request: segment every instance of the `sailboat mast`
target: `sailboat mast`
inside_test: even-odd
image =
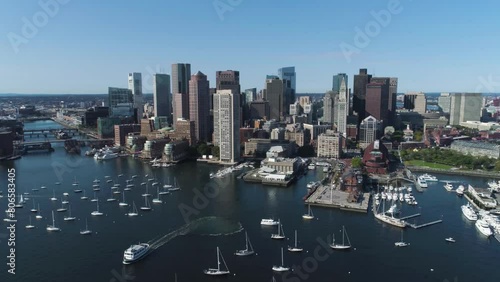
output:
[[[247,232],[245,232],[246,240],[246,250],[248,250],[248,237]]]
[[[343,247],[345,245],[344,242],[345,232],[345,228],[343,225],[343,230],[342,243]]]
[[[54,215],[54,211],[52,211],[52,215],[53,227],[55,227],[55,220]]]
[[[219,272],[220,270],[220,266],[219,251],[219,247],[217,247],[217,266]]]
[[[297,248],[297,230],[295,230],[295,248]]]
[[[281,248],[281,266],[284,266],[283,252],[283,248]]]

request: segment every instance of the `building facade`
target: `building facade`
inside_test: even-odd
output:
[[[458,125],[462,122],[467,121],[480,121],[481,117],[481,111],[483,103],[482,93],[451,93],[450,108],[450,125]]]
[[[182,118],[189,119],[189,81],[191,77],[191,65],[186,63],[178,63],[176,64],[172,64],[172,84],[173,106],[172,104],[173,112],[173,121],[175,127],[175,122],[178,118]]]
[[[195,134],[197,141],[205,141],[205,142],[209,140],[209,124],[210,104],[209,81],[207,80],[207,76],[200,72],[198,72],[192,76],[189,82],[189,104],[190,120],[195,123]]]
[[[323,133],[318,136],[317,149],[317,157],[322,158],[341,158],[343,138],[341,134],[337,133],[327,132],[329,133]]]
[[[381,122],[374,117],[373,116],[369,116],[362,121],[359,127],[359,141],[360,147],[364,148],[373,142],[378,139],[381,133]]]
[[[367,73],[367,69],[360,69],[359,74],[354,75],[353,94],[353,111],[357,113],[359,118],[358,123],[366,117],[365,111],[365,107],[366,87],[368,83],[370,83],[372,76]]]
[[[404,108],[421,114],[425,114],[426,112],[427,106],[427,102],[425,94],[422,92],[409,92],[404,94]]]
[[[293,67],[285,67],[278,69],[278,77],[282,80],[287,80],[287,87],[292,89],[295,94],[296,92],[296,76],[295,67],[291,66]]]
[[[137,73],[133,72],[135,73],[129,73],[128,76],[128,89],[132,90],[133,100],[133,105],[137,112],[137,120],[141,119],[143,115],[143,102],[142,81],[142,77],[141,73]]]
[[[167,74],[153,74],[153,88],[154,110],[154,116],[158,117],[162,116],[167,118],[169,121],[171,118],[171,109],[172,105],[170,89],[170,76]]]
[[[120,146],[125,146],[126,144],[126,139],[130,132],[131,133],[140,133],[141,129],[141,125],[139,124],[122,124],[118,125],[114,125],[114,132],[115,136],[114,137],[115,145]]]
[[[108,90],[108,94],[109,116],[119,116],[126,115],[131,116],[134,112],[133,108],[134,98],[131,90],[123,88],[109,87]],[[123,112],[123,107],[126,107],[127,109],[126,113]]]
[[[365,102],[366,100],[365,109],[365,114],[368,116],[373,116],[373,117],[387,125],[389,125],[388,118],[389,120],[389,113],[388,109],[389,99],[389,80],[387,79],[386,83],[371,83],[367,84],[366,89],[366,93]]]
[[[339,95],[337,95],[335,102],[334,121],[335,127],[336,125],[337,132],[341,133],[345,139],[347,131],[347,116],[349,112],[349,99],[347,86],[346,81],[342,78]]]
[[[455,141],[451,144],[451,149],[455,151],[459,152],[463,154],[469,154],[473,156],[481,157],[484,156],[489,158],[498,159],[500,158],[500,146],[492,143],[481,142],[475,141],[463,141],[459,140]]]
[[[218,90],[214,96],[214,144],[220,148],[220,161],[223,162],[233,163],[239,161],[240,155],[239,130],[240,120],[240,93],[235,93],[231,90]]]
[[[338,94],[339,96],[338,92],[331,91],[327,91],[329,92],[326,92],[323,98],[323,122],[325,123],[332,124],[334,123],[335,115],[335,99],[336,101]]]

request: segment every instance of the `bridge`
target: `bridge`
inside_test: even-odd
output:
[[[78,129],[74,128],[64,128],[60,129],[38,129],[24,130],[24,136],[22,137],[46,137],[50,135],[56,136],[59,132],[63,132],[67,134],[69,136],[73,136],[82,134]]]
[[[72,140],[70,139],[59,139],[55,140],[36,141],[22,142],[18,143],[21,145],[31,145],[47,143],[63,143],[68,140]],[[92,143],[110,142],[114,142],[114,139],[108,138],[104,139],[72,139],[81,143],[83,143],[82,142],[87,144]]]

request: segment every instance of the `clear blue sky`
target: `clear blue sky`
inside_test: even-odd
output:
[[[43,26],[43,11],[38,0],[2,0],[0,4],[0,93],[106,93],[108,86],[127,87],[127,72],[143,72],[144,93],[152,92],[150,73],[163,71],[170,74],[172,62],[191,62],[193,73],[199,70],[208,75],[211,85],[215,85],[215,70],[240,70],[242,89],[253,87],[263,88],[266,74],[275,74],[280,66],[296,66],[298,92],[323,92],[331,88],[332,75],[341,72],[347,73],[352,87],[352,76],[361,68],[368,68],[369,73],[379,76],[395,76],[399,78],[399,92],[412,91],[438,92],[443,91],[476,91],[482,76],[486,82],[490,75],[493,79],[493,92],[500,92],[500,35],[498,37],[500,1],[491,0],[467,1],[402,0],[386,26],[381,27],[366,46],[354,44],[355,28],[365,29],[374,18],[371,11],[387,10],[391,0],[338,1],[326,0],[149,0],[142,1],[122,0],[60,0],[59,10]],[[30,38],[22,39],[23,17],[33,23],[33,16],[38,16],[38,31]],[[347,61],[340,48],[341,42],[362,48]],[[234,5],[220,17],[213,3]],[[14,52],[11,42],[14,33],[17,40],[18,53]],[[483,87],[481,92],[488,92],[488,87]],[[40,0],[46,2],[59,0]]]

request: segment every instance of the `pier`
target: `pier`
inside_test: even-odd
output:
[[[416,214],[400,218],[402,220],[404,220],[420,216],[422,214],[419,213],[417,214]]]
[[[435,221],[434,221],[427,223],[419,225],[407,223],[407,226],[409,226],[415,229],[418,229],[424,227],[430,226],[436,224],[441,223],[444,221],[442,220],[437,220]]]

